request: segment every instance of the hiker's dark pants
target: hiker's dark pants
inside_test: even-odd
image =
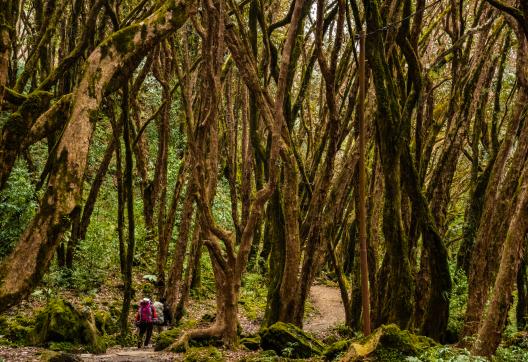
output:
[[[153,324],[151,323],[140,323],[138,327],[139,329],[139,335],[138,348],[141,348],[143,345],[143,338],[146,332],[146,334],[144,344],[144,346],[148,346],[152,335],[153,328]]]

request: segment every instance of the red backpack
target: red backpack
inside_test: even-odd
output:
[[[139,322],[146,323],[151,323],[153,322],[152,311],[152,307],[149,301],[141,301],[139,309]]]

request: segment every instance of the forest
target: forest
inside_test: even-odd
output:
[[[528,361],[528,124],[528,0],[0,0],[0,361],[410,361]]]

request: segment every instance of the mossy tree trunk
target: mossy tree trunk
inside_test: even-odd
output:
[[[403,328],[408,328],[412,313],[412,305],[414,286],[409,262],[408,241],[403,227],[401,210],[402,200],[400,159],[403,149],[403,127],[398,103],[396,86],[390,72],[385,52],[385,45],[381,33],[375,31],[382,26],[378,1],[374,0],[364,0],[367,22],[367,33],[374,32],[366,41],[367,57],[372,73],[376,92],[377,106],[377,114],[375,118],[377,134],[377,140],[385,186],[383,218],[383,233],[387,246],[385,257],[380,273],[390,273],[377,280],[387,280],[384,284],[380,283],[378,293],[379,304],[375,324],[396,323]]]
[[[135,253],[135,229],[134,208],[133,175],[132,135],[131,128],[131,122],[129,114],[129,97],[128,84],[123,87],[122,103],[123,135],[125,151],[124,191],[126,202],[128,229],[127,246],[125,250],[125,265],[124,272],[122,276],[124,284],[123,301],[120,318],[121,336],[123,339],[129,334],[128,325],[129,314],[130,308],[130,304],[134,295],[132,274],[133,270],[133,265]]]
[[[140,23],[134,24],[111,35],[97,47],[87,59],[82,78],[74,93],[71,113],[61,139],[56,149],[56,158],[45,195],[43,197],[39,211],[20,238],[12,254],[5,259],[0,266],[0,311],[5,310],[25,297],[40,280],[47,269],[63,233],[70,226],[70,216],[79,205],[90,140],[94,128],[95,116],[104,94],[112,89],[111,84],[113,79],[122,77],[126,79],[148,52],[164,38],[179,28],[187,19],[191,11],[190,3],[171,0],[165,2],[157,11]]]

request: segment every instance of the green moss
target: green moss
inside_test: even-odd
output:
[[[181,336],[182,332],[183,331],[179,328],[174,328],[163,331],[157,337],[155,341],[155,348],[154,346],[155,351],[160,351],[165,349],[171,345],[174,341]]]
[[[322,355],[325,345],[319,341],[292,324],[289,324],[278,322],[268,328],[263,329],[260,333],[261,337],[261,347],[264,349],[270,349],[275,351],[285,357],[298,358],[307,358],[318,355]]]
[[[94,313],[95,323],[97,329],[100,334],[104,335],[117,333],[119,329],[118,321],[112,317],[112,314],[107,311],[99,310]]]
[[[258,350],[260,347],[261,338],[257,335],[258,336],[248,337],[243,338],[240,340],[240,344],[250,350]]]
[[[128,53],[133,50],[134,46],[133,41],[134,36],[141,26],[138,24],[133,24],[118,31],[104,41],[100,44],[101,54],[103,58],[107,56],[110,49],[112,48],[116,49],[119,53],[124,54]]]
[[[37,315],[33,335],[33,342],[40,345],[46,345],[53,342],[67,342],[84,345],[86,350],[97,353],[103,352],[106,348],[103,340],[97,335],[97,331],[89,308],[82,313],[75,309],[72,304],[61,299],[52,299],[44,309]]]
[[[0,335],[6,342],[6,344],[21,345],[26,345],[30,343],[32,330],[32,321],[26,318],[17,316],[13,318],[0,317]]]
[[[72,353],[77,353],[82,352],[83,348],[80,346],[76,344],[69,342],[51,342],[48,348],[53,351],[60,351]]]
[[[225,361],[225,360],[221,352],[217,348],[213,347],[200,347],[198,348],[190,348],[186,353],[184,358],[184,362],[214,362]]]
[[[401,330],[394,324],[389,325],[381,326],[370,335],[352,343],[350,348],[342,361],[346,362],[359,361],[366,358],[383,361],[400,361],[404,360],[408,357],[417,357],[433,347],[439,346],[435,341],[427,337],[415,335],[405,330]]]
[[[349,338],[344,340],[338,341],[334,343],[327,348],[325,349],[324,354],[325,359],[329,360],[333,360],[335,359],[340,355],[346,352],[350,346],[352,342]]]

